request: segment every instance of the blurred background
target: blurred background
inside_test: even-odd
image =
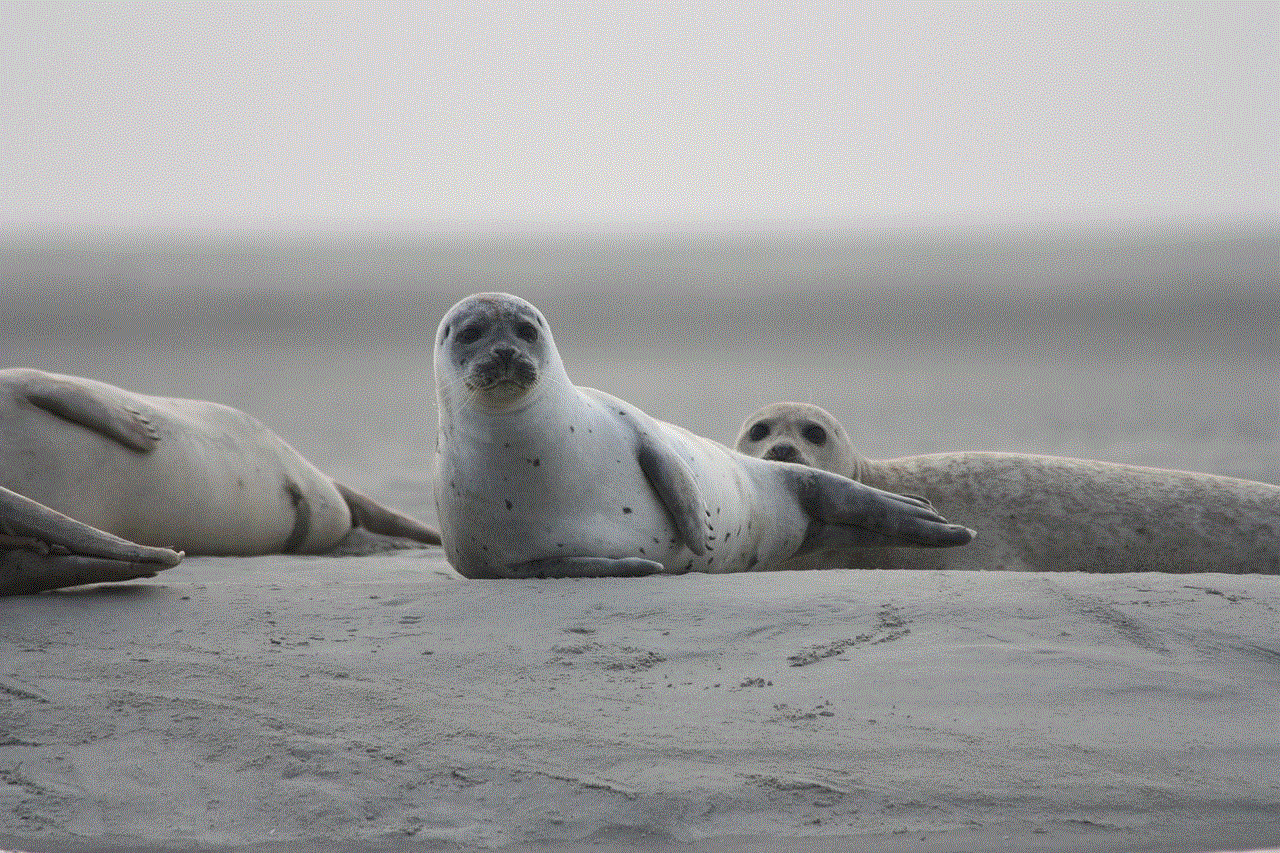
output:
[[[435,422],[431,343],[438,320],[454,301],[476,290],[510,290],[536,302],[549,317],[571,376],[725,443],[754,408],[781,398],[817,402],[840,418],[865,454],[880,457],[959,449],[1047,452],[1280,481],[1280,3],[1157,4],[957,3],[551,5],[520,11],[435,4],[0,4],[0,367],[24,365],[97,378],[146,393],[220,400],[257,415],[333,476],[427,519]]]

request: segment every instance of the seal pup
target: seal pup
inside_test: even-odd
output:
[[[170,549],[141,546],[79,522],[10,490],[0,486],[0,595],[26,594],[64,587],[95,583],[122,581],[152,576],[179,563],[184,555]]]
[[[438,532],[327,477],[257,419],[228,406],[205,401],[147,396],[90,379],[23,368],[0,370],[0,485],[91,526],[139,544],[178,548],[190,554],[247,556],[274,553],[324,553],[340,545],[348,535],[367,533],[439,545]]]
[[[745,420],[734,445],[739,451],[758,458],[788,461],[837,473],[878,488],[921,495],[948,517],[977,528],[982,535],[968,548],[929,552],[874,548],[808,557],[831,566],[858,568],[1118,572],[1167,572],[1280,573],[1280,486],[1199,473],[1157,469],[1098,461],[1025,454],[954,452],[873,461],[856,453],[842,425],[824,409],[808,404],[784,402],[766,406]]]
[[[819,548],[846,548],[868,544],[934,546],[963,545],[974,536],[971,530],[948,524],[923,501],[897,496],[803,466],[750,458],[651,417],[621,399],[570,383],[545,317],[532,304],[506,293],[480,293],[461,300],[444,315],[436,335],[435,362],[439,420],[435,496],[446,556],[459,573],[473,578],[634,575],[660,573],[745,571],[771,568],[800,553]]]

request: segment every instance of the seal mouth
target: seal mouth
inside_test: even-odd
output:
[[[470,390],[486,394],[498,394],[504,396],[515,396],[533,386],[537,380],[537,367],[530,358],[514,349],[500,349],[475,364],[466,381],[466,385]]]
[[[787,442],[780,442],[770,447],[761,457],[766,460],[793,463],[814,467],[810,461],[792,444]]]

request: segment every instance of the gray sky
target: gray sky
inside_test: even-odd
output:
[[[1155,5],[787,3],[617,4],[597,3],[488,9],[469,4],[0,4],[0,228],[270,228],[663,227],[693,225],[821,225],[1158,222],[1215,224],[1280,220],[1280,3]]]

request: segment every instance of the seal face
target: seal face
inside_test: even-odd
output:
[[[763,408],[745,421],[734,444],[738,451],[754,457],[800,464],[856,478],[856,455],[842,425],[827,412],[816,406],[791,403],[777,403]]]
[[[716,572],[774,568],[799,551],[819,547],[850,547],[869,544],[959,545],[971,539],[972,531],[947,523],[924,502],[896,496],[801,466],[752,459],[651,417],[620,399],[570,383],[546,319],[535,306],[510,294],[484,293],[465,298],[444,315],[436,336],[435,365],[439,418],[435,494],[446,555],[457,570],[468,577],[629,575],[694,570]]]
[[[1280,486],[1205,474],[1028,454],[959,452],[875,460],[857,454],[840,422],[827,412],[810,404],[784,402],[768,405],[746,419],[734,444],[740,452],[761,458],[786,459],[843,475],[881,489],[925,496],[942,513],[978,528],[983,535],[967,548],[932,551],[872,548],[857,551],[812,553],[792,561],[789,567],[1123,572],[1140,571],[1189,572],[1280,573]]]
[[[481,295],[465,310],[456,310],[440,325],[437,347],[448,349],[449,355],[458,365],[461,385],[470,393],[470,402],[492,411],[504,411],[518,405],[538,382],[540,364],[546,360],[549,335],[545,320],[535,308]]]

